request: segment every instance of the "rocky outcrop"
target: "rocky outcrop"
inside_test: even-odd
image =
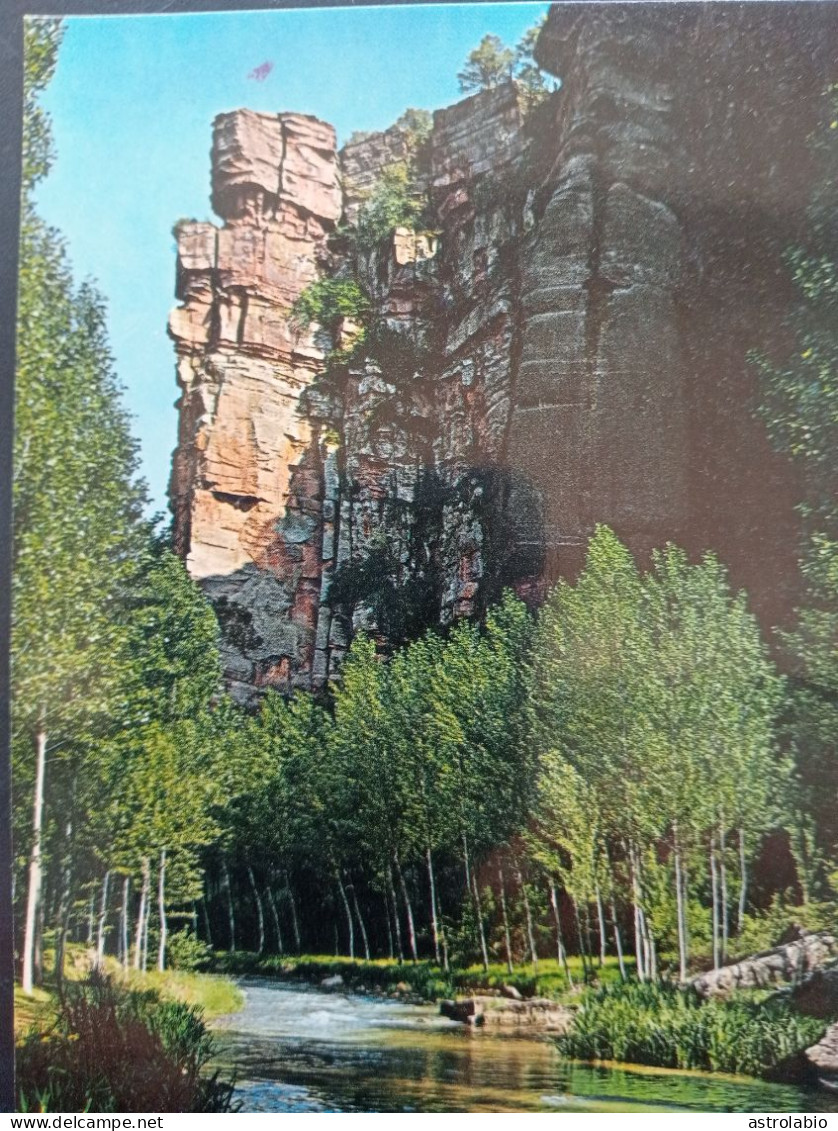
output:
[[[838,1017],[838,963],[828,967],[816,969],[793,988],[790,995],[792,1004],[797,1011],[810,1016],[824,1019]]]
[[[828,1028],[820,1042],[805,1051],[805,1060],[818,1081],[822,1086],[833,1092],[838,1091],[838,1024],[834,1024]]]
[[[808,143],[832,61],[835,22],[829,5],[755,4],[742,6],[554,5],[537,44],[539,65],[562,80],[562,88],[529,113],[512,82],[436,112],[430,137],[418,150],[407,125],[354,138],[338,154],[332,128],[304,115],[233,112],[215,120],[211,200],[223,224],[178,225],[178,307],[171,319],[182,397],[171,489],[177,547],[216,604],[223,625],[228,682],[243,699],[260,687],[317,687],[333,674],[353,632],[363,626],[385,642],[404,639],[422,625],[480,613],[506,584],[536,601],[557,576],[573,577],[595,523],[608,522],[641,558],[666,540],[717,551],[768,626],[778,624],[793,606],[797,547],[795,475],[771,450],[754,415],[748,349],[787,348],[783,319],[794,298],[781,256],[803,233],[812,161]],[[325,355],[357,332],[351,325],[300,330],[290,316],[294,302],[312,280],[353,271],[370,297],[379,337],[335,374]],[[387,169],[411,168],[413,193],[426,201],[420,231],[401,227],[374,246],[349,250],[337,226],[351,229]]]
[[[838,939],[826,932],[817,934],[807,934],[798,939],[730,965],[706,972],[693,980],[691,984],[700,995],[706,997],[723,997],[742,989],[761,989],[779,985],[799,982],[832,961],[838,954]],[[798,992],[803,993],[803,986]]]
[[[499,1028],[512,1030],[539,1031],[561,1034],[567,1032],[573,1020],[573,1011],[552,999],[536,998],[520,1000],[512,1000],[505,998],[478,996],[464,999],[444,1000],[440,1002],[440,1015],[455,1021],[475,1027]]]

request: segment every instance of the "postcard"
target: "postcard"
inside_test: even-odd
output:
[[[11,740],[17,1111],[50,1113],[537,1112],[775,1112],[800,1120],[838,1111],[838,80],[838,6],[779,3],[467,3],[26,17],[13,467]]]

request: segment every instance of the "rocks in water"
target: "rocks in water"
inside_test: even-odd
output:
[[[692,980],[691,986],[703,997],[724,997],[739,989],[763,988],[785,983],[799,982],[803,977],[830,963],[838,954],[838,938],[826,932],[807,934],[793,941],[716,970],[709,971]]]
[[[562,1033],[569,1028],[573,1014],[569,1008],[551,999],[537,998],[519,1000],[484,996],[476,996],[464,999],[444,1000],[440,1003],[440,1014],[455,1021],[477,1027],[516,1028]]]
[[[320,984],[322,988],[328,989],[333,988],[343,987],[344,983],[344,980],[340,974],[326,977],[322,979]]]

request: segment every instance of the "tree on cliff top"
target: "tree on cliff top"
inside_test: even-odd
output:
[[[516,59],[515,52],[503,44],[502,40],[496,35],[486,34],[478,46],[470,52],[465,65],[457,76],[462,93],[491,89],[510,80],[513,76]]]
[[[543,17],[525,32],[514,49],[507,47],[498,36],[487,34],[469,55],[463,70],[458,73],[459,89],[464,93],[492,89],[514,78],[523,96],[527,110],[532,109],[550,92],[550,88],[535,60],[534,53],[537,40],[546,17]]]

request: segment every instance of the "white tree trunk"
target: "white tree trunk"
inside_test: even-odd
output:
[[[166,951],[168,931],[166,913],[165,894],[166,859],[167,851],[164,847],[160,855],[160,865],[158,881],[159,940],[158,953],[158,970],[162,972],[166,967]]]
[[[105,945],[105,932],[107,917],[110,870],[107,870],[103,879],[101,892],[99,913],[97,922],[95,969],[101,969],[103,965]]]
[[[38,918],[40,910],[43,878],[42,855],[42,834],[45,784],[47,735],[44,724],[40,722],[35,736],[36,774],[33,808],[32,841],[30,856],[23,952],[22,986],[24,993],[31,994],[34,988],[34,973],[36,962],[36,941]]]
[[[142,857],[142,882],[135,940],[134,958],[133,965],[136,970],[142,970],[143,943],[148,910],[148,904],[150,884],[150,867],[148,857]]]

